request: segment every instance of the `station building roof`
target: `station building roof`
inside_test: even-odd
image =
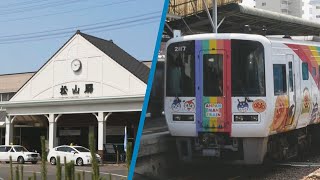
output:
[[[78,31],[79,34],[111,58],[126,69],[128,70],[137,77],[145,83],[147,84],[149,71],[150,70],[144,63],[139,61],[133,57],[121,48],[115,44],[112,40],[107,40],[103,39],[79,32]]]
[[[0,75],[0,93],[14,93],[18,91],[34,74],[36,72],[27,72],[25,73],[8,74],[4,74]]]
[[[220,22],[223,18],[224,20],[218,30],[218,32],[223,33],[241,33],[245,32],[245,25],[249,25],[251,29],[251,33],[256,34],[264,34],[263,29],[267,29],[266,34],[269,35],[290,35],[295,36],[308,35],[312,35],[319,36],[320,30],[320,25],[319,23],[288,15],[278,13],[270,11],[254,8],[239,4],[235,3],[224,5],[218,7],[218,22]],[[212,28],[206,12],[207,11],[203,10],[190,15],[183,16],[182,15],[180,19],[168,20],[168,24],[172,29],[176,29],[181,30],[184,35],[190,34],[207,33],[212,32]],[[165,31],[168,35],[172,37],[172,33],[168,27],[165,27]],[[212,7],[209,10],[210,14],[212,11]]]

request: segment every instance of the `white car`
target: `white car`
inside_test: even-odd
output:
[[[53,148],[49,152],[47,157],[48,163],[49,161],[52,165],[56,165],[58,155],[60,158],[60,162],[63,163],[64,161],[64,157],[66,157],[66,161],[67,163],[73,161],[74,161],[76,165],[80,166],[88,164],[91,164],[91,155],[90,150],[84,147],[80,146],[73,146],[64,145]],[[101,162],[101,157],[97,154],[96,153],[96,157],[99,163]]]
[[[25,147],[18,145],[1,145],[0,148],[0,161],[8,163],[10,160],[10,156],[12,157],[12,161],[15,162],[22,164],[26,162],[30,162],[33,164],[35,164],[41,159],[39,153],[31,152],[28,151]]]

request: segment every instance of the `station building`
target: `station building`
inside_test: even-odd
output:
[[[40,136],[46,136],[47,149],[59,145],[71,143],[88,147],[89,143],[88,134],[94,133],[98,152],[103,155],[106,149],[111,147],[105,145],[123,144],[125,127],[127,127],[127,134],[128,140],[133,142],[136,134],[148,79],[149,67],[134,58],[111,41],[102,39],[77,31],[43,66],[36,72],[4,75],[0,75],[0,143],[7,145],[11,143],[25,145],[28,149],[40,151]]]

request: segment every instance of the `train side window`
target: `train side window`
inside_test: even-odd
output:
[[[308,64],[307,62],[303,62],[302,65],[302,76],[303,80],[308,80],[309,79]]]
[[[286,73],[286,66],[283,64],[275,64],[273,65],[273,69],[274,87],[274,95],[282,95],[286,93],[287,91]]]
[[[293,77],[292,66],[292,62],[289,62],[289,91],[292,92],[293,92]]]

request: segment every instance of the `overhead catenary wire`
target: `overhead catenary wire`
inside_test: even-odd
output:
[[[20,43],[24,43],[38,41],[52,39],[54,39],[66,37],[71,37],[69,36],[73,33],[68,33],[64,34],[47,37],[38,38],[26,40],[18,40],[7,42],[1,42],[0,40],[0,45],[4,45]],[[149,24],[156,23],[160,22],[157,20],[152,20],[154,21],[144,22],[143,22],[135,24],[127,25],[118,27],[102,29],[98,30],[89,30],[84,32],[91,33],[97,33],[105,31],[105,32],[122,29],[130,27],[130,28],[139,26]]]
[[[27,5],[30,4],[28,5],[35,3],[43,2],[44,1],[49,1],[47,0],[29,0],[31,1],[18,2],[14,3],[10,3],[3,6],[0,6],[0,9],[11,7],[16,7],[23,6],[27,4]]]
[[[54,7],[64,6],[80,2],[84,0],[74,0],[64,1],[64,0],[62,1],[54,2],[45,4],[41,4],[39,5],[26,7],[18,9],[8,10],[1,10],[0,16],[1,15],[5,15],[5,16],[13,14],[15,14],[28,11],[28,12],[37,10],[41,10]]]
[[[30,16],[19,18],[10,19],[4,20],[0,20],[0,22],[11,22],[25,20],[29,19],[33,19],[41,17],[45,17],[58,15],[71,13],[74,12],[80,12],[88,10],[93,9],[101,8],[109,6],[118,5],[128,3],[130,3],[138,0],[123,0],[125,1],[113,2],[89,7],[81,8],[70,10],[53,13],[49,13],[35,16]]]
[[[161,13],[161,11],[153,11],[155,12],[150,12],[137,15],[129,17],[120,18],[118,19],[101,22],[94,23],[83,25],[74,26],[70,27],[57,29],[41,31],[34,32],[28,33],[16,34],[0,36],[0,41],[2,38],[2,40],[7,38],[14,37],[16,38],[20,36],[27,36],[39,34],[39,35],[41,34],[55,32],[59,31],[68,30],[72,29],[73,30],[77,28],[83,28],[98,25],[108,24],[112,22],[117,22],[125,20],[133,19],[141,17],[145,17],[149,15],[152,15]]]
[[[34,35],[34,33],[31,33],[31,35],[28,35],[20,37],[2,38],[0,36],[0,44],[4,44],[8,43],[19,42],[24,41],[37,39],[44,38],[48,37],[48,38],[66,34],[70,35],[70,34],[75,32],[77,28],[73,27],[73,29],[69,28],[64,28],[68,30],[66,30],[59,32],[55,32],[55,30],[52,31],[48,33],[44,34],[43,33]],[[84,31],[103,30],[108,28],[112,28],[113,27],[118,28],[124,25],[131,26],[129,25],[133,25],[133,27],[136,23],[143,22],[144,22],[157,19],[160,18],[158,15],[153,15],[155,16],[143,16],[143,18],[137,18],[132,20],[119,22],[119,20],[112,20],[117,22],[115,23],[110,23],[105,25],[93,26],[89,26],[80,30]],[[127,18],[121,18],[124,19],[129,19]]]

